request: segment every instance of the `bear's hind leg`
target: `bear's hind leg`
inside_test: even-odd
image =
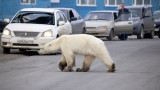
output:
[[[78,68],[75,70],[78,72],[85,72],[89,71],[90,67],[92,63],[95,58],[95,56],[87,55],[86,54],[84,60],[83,64],[82,69]]]
[[[62,55],[61,61],[60,59],[58,63],[59,65],[59,69],[62,71],[66,68],[67,64],[66,60],[63,54]]]
[[[109,68],[108,72],[112,72],[116,71],[115,68],[115,64],[109,55],[103,55],[99,57],[98,58]],[[103,56],[104,56],[104,57],[103,58]]]

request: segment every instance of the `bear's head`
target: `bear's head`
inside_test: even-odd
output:
[[[40,55],[41,54],[46,54],[57,53],[55,52],[60,51],[60,45],[58,41],[57,43],[57,39],[55,40],[54,40],[44,45],[43,48],[42,48],[38,51]]]
[[[48,43],[44,45],[43,48],[42,48],[37,52],[42,55],[43,54],[47,54],[51,53],[52,49],[51,51],[51,45],[52,44]]]

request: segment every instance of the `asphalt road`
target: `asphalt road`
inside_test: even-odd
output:
[[[130,40],[124,41],[115,40],[113,41],[104,41],[109,51],[112,58],[116,64],[116,73],[108,73],[106,68],[103,63],[96,59],[93,63],[89,72],[61,72],[58,68],[57,63],[61,56],[62,55],[43,55],[41,56],[36,53],[31,51],[22,53],[17,50],[12,50],[10,54],[2,54],[2,50],[0,47],[0,90],[160,90],[160,39],[157,38],[153,39],[147,39],[139,40],[132,38],[128,39]],[[74,70],[82,66],[82,62],[84,57],[80,55],[76,55],[76,67],[74,67]]]

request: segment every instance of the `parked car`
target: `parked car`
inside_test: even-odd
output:
[[[91,11],[93,12],[89,12],[86,16],[85,18],[86,28],[86,33],[89,34],[99,37],[105,37],[109,40],[112,40],[114,36],[118,36],[124,33],[125,33],[129,34],[133,32],[133,22],[128,19],[126,20],[122,20],[121,21],[122,17],[117,18],[117,11]],[[126,14],[125,15],[121,15],[121,16],[125,16]]]
[[[75,9],[71,8],[55,8],[63,12],[64,14],[71,23],[72,27],[72,34],[80,34],[84,33],[85,29],[85,23],[83,19],[83,17],[82,19],[80,15]]]
[[[3,30],[8,23],[1,20],[0,21],[0,33],[4,32],[3,31]]]
[[[132,17],[134,18],[132,18],[134,25],[133,33],[129,35],[137,35],[137,38],[140,39],[148,37],[149,38],[154,38],[154,19],[152,9],[153,8],[149,6],[145,7],[147,6],[126,6],[126,8],[130,10],[128,11],[132,13]],[[116,9],[118,10],[121,8]]]
[[[24,51],[30,49],[34,50],[41,49],[43,45],[51,41],[64,34],[71,34],[72,32],[72,30],[70,22],[69,22],[61,11],[56,9],[42,8],[27,8],[21,10],[15,15],[11,21],[5,28],[3,32],[3,34],[1,38],[1,45],[3,48],[3,53],[10,53],[10,49],[19,49],[20,51]]]
[[[154,12],[155,25],[155,35],[158,35],[159,39],[160,37],[160,10]]]

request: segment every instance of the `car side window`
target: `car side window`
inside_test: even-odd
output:
[[[77,19],[82,19],[78,12],[77,11],[73,9],[72,11],[73,11],[75,17],[77,17]]]
[[[152,16],[152,10],[150,9],[146,9],[145,17],[146,16]]]
[[[63,15],[61,11],[60,14],[60,15],[63,19],[63,21],[67,22],[67,20],[65,16],[64,17],[64,13]]]
[[[59,12],[57,12],[56,15],[57,24],[59,27],[59,21],[64,21],[62,17],[61,17]]]

